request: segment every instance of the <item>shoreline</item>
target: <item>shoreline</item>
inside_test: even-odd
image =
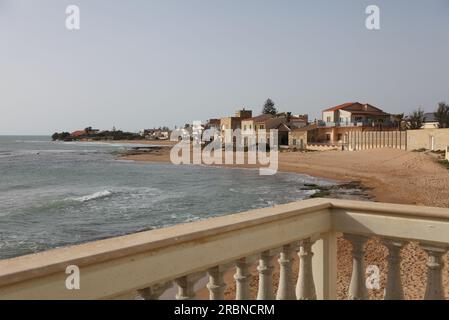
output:
[[[433,154],[390,149],[372,149],[352,152],[330,151],[305,153],[297,152],[280,152],[279,157],[279,166],[278,171],[289,173],[306,174],[314,177],[335,180],[342,182],[358,182],[371,197],[373,201],[403,204],[409,204],[439,207],[449,207],[449,171],[437,163]],[[120,160],[130,160],[138,162],[149,162],[170,163],[170,147],[163,147],[147,152],[126,154],[119,157]],[[213,166],[239,168],[259,168],[254,165],[210,165]]]

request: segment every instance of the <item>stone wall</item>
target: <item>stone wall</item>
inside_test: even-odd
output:
[[[449,129],[421,129],[417,130],[407,130],[407,150],[416,150],[421,149],[436,150],[440,150],[444,151],[449,145]]]

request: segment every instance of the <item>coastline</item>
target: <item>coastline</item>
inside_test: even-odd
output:
[[[315,177],[335,180],[345,182],[359,182],[367,191],[374,201],[403,204],[409,204],[442,207],[449,207],[449,171],[437,163],[432,153],[426,153],[405,151],[394,149],[373,149],[367,150],[350,152],[332,151],[304,153],[298,152],[280,152],[279,157],[279,171],[310,175]],[[157,162],[170,163],[170,148],[164,147],[146,152],[123,155],[118,159],[142,162]],[[257,168],[253,165],[221,165],[226,166],[245,168]]]
[[[415,152],[392,149],[372,149],[352,152],[331,151],[306,153],[294,152],[283,152],[279,154],[279,171],[306,174],[316,177],[344,181],[356,181],[366,188],[374,201],[404,204],[410,204],[449,208],[449,171],[437,163],[435,155],[429,152]],[[403,284],[405,299],[423,299],[426,286],[426,269],[427,255],[417,243],[411,242],[401,250],[401,279]],[[388,270],[387,260],[388,252],[378,239],[372,238],[365,244],[364,266],[373,265],[378,266],[380,273],[380,288],[368,290],[369,299],[382,299]],[[338,299],[346,299],[345,294],[348,290],[352,267],[352,253],[351,244],[340,235],[338,239],[337,284]],[[138,154],[121,155],[121,159],[143,162],[170,162],[169,148],[161,148]],[[229,270],[225,275],[225,281],[228,285],[225,294],[225,299],[233,299],[235,295],[235,284],[233,280],[233,271]],[[258,285],[258,275],[253,265],[252,272],[253,276],[250,287],[252,297],[256,297]],[[279,267],[274,263],[273,289],[275,294],[279,277]],[[449,296],[449,275],[446,271],[443,276],[445,294]],[[298,278],[299,258],[295,256],[293,266],[294,279]],[[197,292],[198,299],[207,299],[209,294],[206,287]],[[443,257],[445,265],[449,265],[449,253]],[[231,166],[246,168],[256,166],[242,165]]]

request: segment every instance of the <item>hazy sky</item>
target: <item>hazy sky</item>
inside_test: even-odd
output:
[[[449,0],[413,1],[409,0],[379,1],[347,0],[343,1],[189,0],[140,1],[136,0],[0,0],[0,134],[50,134],[56,131],[80,129],[90,125],[102,129],[118,128],[132,130],[164,125],[172,126],[231,114],[242,105],[259,113],[266,98],[272,98],[280,110],[309,114],[311,119],[318,117],[322,109],[349,101],[368,102],[391,113],[408,112],[420,106],[431,112],[441,100],[449,101]],[[70,31],[65,28],[65,9],[68,4],[78,5],[81,11],[81,30]],[[365,8],[372,3],[380,7],[381,31],[370,31],[365,28]]]

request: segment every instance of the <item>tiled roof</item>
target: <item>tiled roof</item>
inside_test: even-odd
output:
[[[325,110],[323,110],[324,112],[329,111],[334,111],[346,108],[355,104],[358,104],[358,102],[348,102],[350,103],[346,103],[333,107],[329,108]]]
[[[242,120],[245,121],[246,121],[250,120],[256,122],[263,122],[268,120],[272,118],[274,118],[274,116],[270,114],[263,114],[261,115],[247,119]]]
[[[71,133],[71,136],[77,137],[78,136],[85,135],[86,133],[86,131],[84,130],[78,130],[80,131],[75,131]]]
[[[344,110],[345,110],[352,113],[366,114],[385,115],[389,115],[380,109],[370,104],[364,104],[357,102],[350,102],[348,103],[343,104],[324,110],[323,112],[329,111]]]

